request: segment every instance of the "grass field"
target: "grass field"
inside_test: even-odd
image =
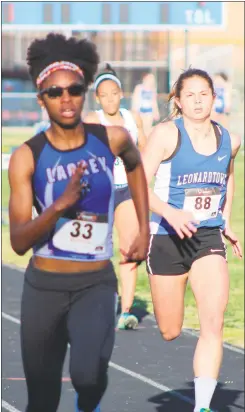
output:
[[[228,253],[230,277],[230,299],[225,318],[224,338],[227,342],[244,347],[244,262],[236,259],[232,256],[230,245],[228,248]],[[235,168],[236,178],[236,190],[233,205],[232,222],[233,230],[238,234],[244,248],[244,155],[241,153],[237,156]],[[3,262],[13,263],[22,267],[25,267],[31,255],[31,251],[25,257],[19,257],[12,251],[9,240],[9,232],[8,225],[4,225],[2,229],[2,256]],[[34,130],[27,128],[24,130],[11,128],[13,129],[3,129],[2,144],[4,148],[11,146],[17,146],[32,136]],[[148,311],[152,312],[152,307],[148,279],[144,265],[140,265],[136,293],[137,299],[143,303],[147,304]],[[199,329],[197,314],[195,303],[191,290],[188,286],[185,301],[185,319],[184,326],[188,328]],[[2,208],[7,209],[9,194],[9,189],[7,175],[7,171],[2,171]],[[117,244],[118,242],[115,234],[115,255],[113,261],[118,272],[118,261],[119,257]]]

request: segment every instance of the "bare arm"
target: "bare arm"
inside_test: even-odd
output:
[[[173,127],[167,123],[163,123],[156,126],[153,130],[149,137],[146,145],[142,154],[142,158],[147,180],[149,186],[150,184],[160,164],[167,156],[168,148],[164,136],[171,136],[172,140],[173,131]],[[173,209],[167,203],[162,201],[153,191],[150,187],[148,189],[149,194],[149,198],[150,210],[160,215],[160,216],[164,216],[164,212]]]
[[[139,100],[140,96],[140,90],[141,86],[139,85],[137,85],[134,90],[133,92],[131,106],[132,111],[139,112],[140,98]]]
[[[11,244],[15,252],[20,255],[24,254],[44,235],[53,227],[60,215],[59,211],[53,205],[38,217],[32,221],[32,208],[33,200],[31,179],[34,171],[34,161],[31,151],[27,145],[23,145],[12,155],[9,168],[10,198],[9,208],[10,218],[10,232]]]
[[[158,107],[157,93],[158,92],[154,93],[153,100],[153,116],[155,121],[158,121],[160,118],[159,108]]]
[[[240,137],[233,134],[231,134],[232,152],[232,157],[230,162],[228,179],[227,184],[227,189],[225,202],[223,210],[223,215],[226,221],[226,226],[230,226],[230,222],[232,207],[232,203],[234,195],[235,188],[234,167],[234,161],[237,154],[239,150],[241,144],[241,140]]]
[[[122,127],[111,126],[113,127],[107,127],[107,131],[111,149],[115,156],[120,156],[124,163],[129,186],[135,206],[141,232],[149,232],[149,212],[148,197],[147,184],[140,154],[127,130]]]
[[[226,113],[230,113],[231,112],[231,108],[232,92],[232,87],[230,83],[230,82],[226,85],[225,92],[225,111]]]
[[[242,247],[236,234],[232,231],[230,219],[231,219],[232,203],[235,189],[234,168],[234,160],[237,154],[241,144],[241,140],[238,136],[231,134],[232,153],[232,157],[230,162],[229,173],[227,184],[227,189],[225,203],[223,209],[223,215],[225,219],[225,227],[223,233],[225,237],[230,243],[232,247],[233,253],[236,256],[241,259],[242,257]]]
[[[142,119],[141,119],[140,115],[136,112],[132,112],[132,114],[136,123],[138,130],[138,147],[141,153],[144,148],[146,144],[147,139],[144,132],[143,127]]]
[[[34,162],[32,153],[28,146],[25,144],[15,151],[11,158],[9,169],[10,197],[9,207],[10,221],[10,237],[13,250],[19,255],[23,255],[41,239],[45,235],[52,229],[59,218],[70,204],[66,201],[66,197],[61,197],[36,218],[32,221],[32,207],[33,203],[32,182],[32,176],[34,172]],[[71,200],[75,193],[68,193]]]

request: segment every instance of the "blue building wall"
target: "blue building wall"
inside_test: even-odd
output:
[[[63,2],[69,6],[70,24],[103,24],[107,23],[114,24],[120,24],[120,8],[123,3],[127,9],[127,24],[147,24],[151,25],[160,24],[199,26],[217,25],[221,25],[223,21],[223,2],[138,2],[125,3],[115,2],[85,2]],[[44,11],[45,5],[52,5],[52,24],[62,24],[62,2],[8,2],[4,2],[4,12],[2,14],[2,23],[31,25],[35,25],[47,23],[44,19]],[[103,14],[105,7],[109,8],[109,22],[103,21]],[[12,21],[8,21],[8,15],[11,15]],[[11,12],[8,13],[8,4],[11,8]],[[164,5],[164,12],[162,11]]]

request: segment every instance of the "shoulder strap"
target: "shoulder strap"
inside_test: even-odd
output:
[[[32,152],[34,160],[35,166],[36,164],[40,154],[42,151],[47,141],[46,142],[46,137],[44,132],[40,132],[42,133],[39,133],[30,139],[25,142],[26,145],[28,145]]]
[[[99,118],[100,123],[106,126],[109,126],[110,125],[109,120],[108,122],[104,115],[104,113],[102,109],[98,110],[96,112]]]
[[[184,130],[183,118],[181,117],[174,119],[174,122],[176,126],[180,131],[181,132],[185,131]]]
[[[131,112],[128,110],[124,108],[120,108],[120,111],[125,121],[128,122],[135,124],[135,121],[133,116]]]
[[[38,159],[47,141],[46,142],[46,137],[44,132],[41,132],[36,135],[24,143],[31,149],[33,155],[34,161],[34,171],[35,171]],[[33,174],[32,179],[32,185],[33,201],[33,205],[39,215],[41,212],[41,208],[39,204],[36,199],[35,195],[34,180],[33,181],[34,176]]]
[[[86,134],[90,134],[90,133],[97,137],[100,141],[104,143],[109,149],[110,151],[109,141],[107,133],[106,128],[104,125],[98,124],[83,123],[83,124],[85,131]]]

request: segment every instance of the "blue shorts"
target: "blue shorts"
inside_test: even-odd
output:
[[[116,210],[117,206],[118,206],[123,202],[128,200],[132,198],[131,195],[130,191],[128,186],[124,186],[126,187],[119,188],[115,187],[115,195],[114,210]]]
[[[153,113],[153,108],[140,108],[140,113],[144,114],[147,113]]]

